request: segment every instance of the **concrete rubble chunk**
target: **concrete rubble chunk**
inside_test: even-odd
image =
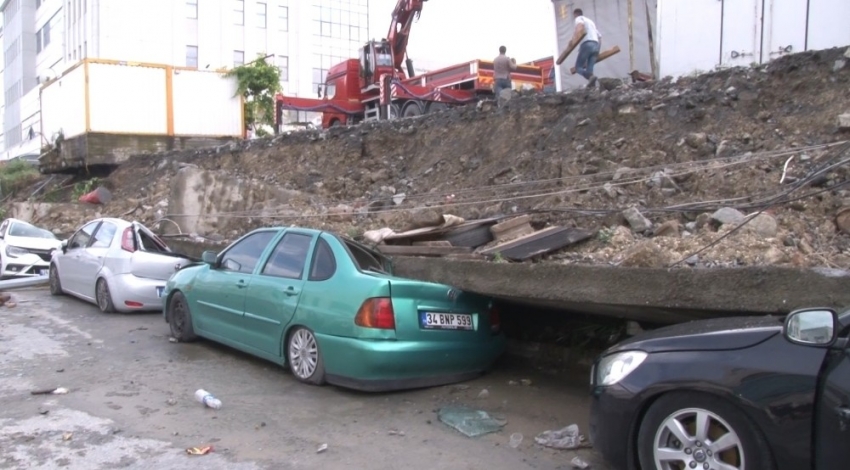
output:
[[[707,135],[704,133],[690,133],[685,139],[685,143],[689,146],[695,149],[698,149],[704,146],[707,142]]]
[[[636,207],[632,207],[622,212],[624,217],[634,232],[643,232],[652,228],[652,222],[642,215]]]
[[[777,221],[774,217],[768,214],[763,213],[749,219],[744,229],[757,234],[765,238],[771,238],[776,237],[778,229]]]
[[[839,60],[836,60],[833,67],[833,72],[837,72],[843,69],[846,65],[846,60],[842,59],[837,59]]]
[[[724,207],[718,210],[711,215],[711,219],[716,222],[722,225],[729,224],[734,224],[742,221],[745,219],[745,215],[739,211],[733,208]]]
[[[656,228],[653,235],[656,237],[675,237],[679,235],[680,231],[680,224],[675,220],[670,220],[663,223]]]
[[[839,129],[843,131],[847,131],[850,130],[850,111],[849,113],[845,113],[838,116],[838,125]]]

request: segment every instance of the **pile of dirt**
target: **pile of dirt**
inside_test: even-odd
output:
[[[839,124],[839,115],[850,111],[846,99],[850,75],[844,48],[788,55],[761,67],[730,69],[697,76],[635,84],[603,79],[598,89],[515,97],[500,109],[490,101],[415,118],[320,131],[305,131],[200,150],[139,156],[120,166],[105,182],[115,195],[98,213],[134,218],[148,224],[178,216],[216,217],[215,230],[197,234],[210,239],[230,239],[260,225],[299,225],[330,229],[353,236],[378,227],[401,229],[423,213],[446,213],[472,219],[532,212],[535,228],[556,224],[599,230],[595,238],[547,257],[544,262],[607,263],[628,266],[722,266],[767,264],[850,268],[850,212],[838,215],[850,202],[848,165],[831,165],[850,157],[850,151],[839,143],[850,137]],[[197,214],[177,214],[172,210],[175,179],[186,167],[229,178],[235,188],[253,188],[250,199],[228,198],[225,209],[208,206]],[[63,208],[62,213],[43,217],[52,229],[66,232],[83,221]],[[289,191],[287,200],[258,200],[257,187]],[[742,219],[763,210],[756,229],[733,230]],[[742,211],[733,221],[712,218],[718,209]],[[690,256],[723,236],[716,246]]]

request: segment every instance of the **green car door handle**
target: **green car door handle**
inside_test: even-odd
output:
[[[247,284],[245,280],[238,280],[236,284],[237,288],[243,288],[247,287]]]
[[[297,295],[299,294],[299,290],[294,288],[294,287],[289,286],[284,292],[286,295],[291,296]]]

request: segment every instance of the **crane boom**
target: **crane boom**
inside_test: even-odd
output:
[[[392,14],[392,20],[389,32],[387,38],[391,48],[393,59],[393,65],[395,70],[404,76],[405,73],[402,67],[406,53],[412,23],[414,19],[419,17],[423,7],[423,3],[428,0],[399,0]]]

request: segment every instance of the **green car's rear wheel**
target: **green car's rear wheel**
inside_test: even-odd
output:
[[[325,375],[323,362],[317,341],[312,331],[303,327],[297,327],[288,335],[287,348],[287,358],[290,369],[295,377],[302,382],[317,385],[323,384]]]
[[[198,339],[194,332],[191,315],[187,300],[182,292],[175,292],[169,301],[168,306],[168,316],[171,335],[180,342],[189,342]]]

